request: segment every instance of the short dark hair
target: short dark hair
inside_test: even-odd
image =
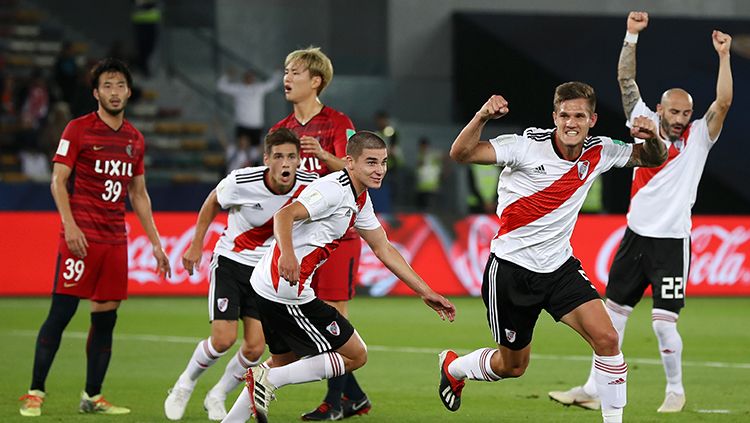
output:
[[[105,58],[95,64],[90,73],[90,82],[92,88],[97,89],[99,84],[99,79],[102,74],[113,72],[122,73],[125,77],[128,88],[132,88],[132,76],[128,67],[123,61],[115,58]]]
[[[346,148],[346,154],[356,159],[359,157],[364,149],[386,149],[386,144],[380,136],[370,131],[358,131],[349,138]]]
[[[269,133],[265,138],[264,143],[264,151],[266,155],[270,155],[273,146],[285,144],[293,144],[299,154],[299,152],[301,147],[299,139],[296,134],[289,129],[283,127]]]
[[[594,113],[596,106],[596,95],[593,87],[585,83],[576,81],[564,83],[556,87],[553,103],[553,110],[557,111],[561,103],[564,101],[576,99],[584,99],[588,101],[591,113]]]

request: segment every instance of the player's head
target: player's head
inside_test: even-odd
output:
[[[556,138],[566,146],[575,146],[581,144],[588,135],[589,129],[595,125],[597,118],[595,111],[596,103],[596,96],[594,90],[590,85],[580,82],[566,82],[556,87],[553,103],[554,108],[553,117],[556,128]]]
[[[678,88],[673,88],[664,92],[661,98],[661,102],[657,106],[657,113],[660,119],[660,136],[676,142],[687,128],[693,112],[693,100],[689,93],[682,89]]]
[[[285,61],[285,69],[284,86],[286,99],[294,103],[302,100],[312,95],[318,97],[330,83],[333,77],[333,66],[330,59],[323,53],[319,47],[308,47],[310,48],[294,51],[288,54]]]
[[[361,188],[379,188],[387,170],[387,150],[385,142],[375,133],[368,131],[359,131],[350,137],[347,143],[346,152],[347,169],[352,177],[354,183]]]
[[[126,64],[119,59],[111,58],[107,58],[100,61],[91,69],[90,80],[93,90],[93,94],[99,103],[100,109],[112,115],[117,115],[124,111],[127,101],[131,94],[132,77]]]
[[[264,147],[264,164],[269,167],[269,175],[272,188],[276,191],[285,191],[294,184],[295,180],[296,170],[300,163],[300,140],[292,131],[287,128],[281,128],[265,136]]]

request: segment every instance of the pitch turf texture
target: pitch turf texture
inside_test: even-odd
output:
[[[450,347],[461,353],[492,344],[481,299],[454,298],[458,311],[456,323],[442,322],[416,298],[356,298],[350,306],[353,323],[369,346],[369,362],[356,373],[374,406],[369,416],[353,418],[362,422],[521,422],[599,422],[600,413],[559,405],[546,397],[549,390],[564,390],[585,380],[591,362],[588,347],[573,331],[543,313],[536,328],[530,365],[523,378],[492,383],[468,381],[459,412],[449,413],[437,397],[437,352]],[[163,400],[190,356],[197,341],[209,333],[205,300],[197,298],[165,299],[132,298],[120,308],[111,363],[103,394],[115,404],[133,408],[129,416],[94,416],[77,414],[78,399],[85,382],[85,341],[89,317],[88,304],[82,302],[64,337],[46,386],[48,395],[40,422],[85,422],[89,421],[144,422],[164,421]],[[629,367],[629,402],[625,416],[630,422],[750,422],[750,332],[748,328],[750,299],[714,299],[690,298],[679,324],[684,342],[684,381],[687,392],[686,410],[681,414],[661,415],[654,412],[663,399],[664,378],[650,319],[650,300],[646,299],[631,315],[623,348]],[[28,389],[36,333],[49,307],[49,299],[0,299],[2,375],[0,422],[30,421],[19,415],[17,398]],[[270,408],[270,421],[297,421],[301,413],[317,406],[326,386],[321,382],[281,388]],[[185,422],[208,421],[202,405],[204,395],[224,370],[226,356],[200,379],[184,417]],[[236,397],[234,393],[227,400],[228,409]]]

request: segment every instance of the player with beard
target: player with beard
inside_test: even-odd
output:
[[[87,366],[86,385],[81,395],[79,411],[83,413],[112,414],[128,414],[130,409],[113,405],[100,394],[111,356],[113,332],[120,302],[127,298],[128,266],[125,214],[125,197],[129,196],[131,205],[151,243],[159,274],[163,276],[171,276],[170,264],[162,248],[152,214],[150,198],[146,189],[144,171],[144,139],[141,133],[124,118],[124,111],[131,93],[132,77],[126,65],[117,59],[104,59],[95,65],[91,73],[92,94],[98,102],[98,110],[71,121],[64,130],[55,155],[51,189],[62,223],[51,307],[37,337],[30,390],[22,397],[21,416],[39,416],[45,397],[45,383],[64,331],[77,309],[80,299],[89,299],[91,306],[91,324],[86,346]]]
[[[696,199],[697,189],[708,154],[718,139],[733,98],[733,84],[730,61],[731,36],[713,30],[712,41],[719,58],[716,97],[703,117],[692,122],[693,104],[691,96],[683,89],[673,88],[664,92],[655,112],[649,109],[641,97],[635,78],[636,47],[639,33],[648,26],[648,14],[644,12],[630,12],[627,22],[627,30],[618,65],[618,78],[627,125],[632,127],[634,116],[645,115],[659,123],[659,132],[669,152],[668,160],[660,167],[648,169],[634,168],[630,207],[627,217],[627,228],[610,269],[606,293],[606,309],[618,333],[621,347],[627,321],[633,309],[641,299],[647,287],[653,288],[652,327],[656,335],[666,378],[665,399],[657,411],[663,413],[681,412],[686,401],[682,377],[682,339],[676,328],[679,314],[685,303],[684,299],[690,264],[691,209]],[[601,408],[593,367],[586,383],[566,391],[552,391],[548,396],[561,403],[591,409]]]
[[[244,328],[242,345],[237,354],[233,355],[219,381],[207,394],[203,403],[210,420],[221,420],[226,416],[225,399],[227,394],[242,382],[247,369],[258,364],[265,349],[265,341],[253,293],[250,287],[250,278],[257,263],[269,247],[273,238],[273,216],[276,211],[293,201],[308,184],[317,178],[317,174],[299,170],[300,141],[294,133],[284,127],[266,135],[264,146],[264,166],[248,167],[233,171],[210,193],[200,210],[193,239],[182,260],[184,268],[192,275],[199,265],[203,252],[204,239],[210,225],[221,209],[230,209],[227,226],[216,244],[210,265],[209,318],[211,325],[211,336],[198,343],[185,369],[171,390],[164,404],[166,418],[173,420],[181,419],[199,377],[232,347],[237,337],[238,319],[242,320]]]
[[[272,128],[288,127],[300,137],[302,148],[301,168],[323,176],[344,168],[343,158],[346,154],[347,138],[354,133],[354,125],[346,115],[323,104],[319,97],[333,79],[333,67],[331,61],[319,48],[311,47],[306,49],[293,51],[286,57],[284,83],[285,97],[293,106],[293,112]],[[341,241],[339,246],[315,274],[312,284],[318,298],[333,306],[344,316],[348,316],[348,301],[354,297],[361,250],[361,241],[356,231],[350,230]],[[351,372],[343,376],[328,380],[328,390],[322,403],[316,409],[302,415],[302,420],[338,420],[352,416],[366,414],[372,405]]]

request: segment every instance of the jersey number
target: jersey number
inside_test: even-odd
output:
[[[122,192],[122,184],[120,181],[106,180],[104,185],[106,191],[101,196],[103,200],[108,201],[115,202],[119,199]]]
[[[662,299],[680,299],[684,298],[684,292],[683,277],[664,277],[663,282],[661,286],[661,295]]]
[[[85,267],[83,260],[75,260],[72,258],[68,258],[65,262],[66,272],[62,274],[64,279],[69,280],[79,281],[84,271]]]

